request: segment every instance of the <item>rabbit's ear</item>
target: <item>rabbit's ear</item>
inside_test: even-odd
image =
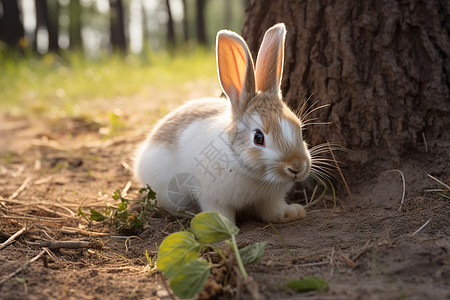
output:
[[[286,32],[285,26],[282,22],[273,26],[269,29],[266,32],[259,51],[256,63],[256,87],[258,91],[278,92],[280,87],[284,60],[284,48]]]
[[[222,89],[231,101],[234,111],[242,115],[244,112],[248,102],[256,93],[255,82],[255,77],[253,60],[245,42],[239,35],[231,31],[225,30],[220,30],[217,35],[216,48],[218,75]]]

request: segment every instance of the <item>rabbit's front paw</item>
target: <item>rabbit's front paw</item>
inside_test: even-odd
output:
[[[304,218],[306,216],[306,212],[303,206],[298,204],[291,204],[285,206],[284,209],[277,214],[274,221],[280,223],[284,223]]]

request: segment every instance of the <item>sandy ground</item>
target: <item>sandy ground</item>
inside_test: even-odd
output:
[[[41,119],[5,116],[0,118],[0,241],[3,241],[26,225],[27,230],[10,245],[0,251],[0,281],[41,252],[40,244],[45,241],[101,241],[104,250],[84,249],[57,249],[45,254],[46,260],[39,259],[26,266],[25,270],[0,285],[0,299],[170,299],[163,276],[148,268],[145,250],[156,260],[156,247],[167,234],[181,229],[176,220],[158,212],[150,216],[145,230],[134,238],[117,237],[113,227],[106,224],[91,224],[77,215],[78,206],[101,209],[116,202],[110,197],[115,189],[123,190],[130,180],[131,184],[127,197],[137,199],[139,186],[133,180],[130,167],[135,146],[144,139],[148,129],[129,128],[108,139],[101,138],[98,124],[81,118]],[[257,263],[246,268],[256,283],[261,297],[268,299],[296,299],[302,297],[309,299],[450,299],[450,200],[427,190],[444,188],[426,175],[430,174],[449,184],[450,159],[447,145],[438,141],[430,144],[428,151],[411,156],[396,164],[379,163],[371,167],[349,166],[345,173],[352,193],[353,203],[349,199],[340,181],[336,208],[330,199],[309,208],[306,219],[286,224],[275,225],[290,252],[289,253],[271,227],[264,223],[244,217],[239,220],[240,234],[236,237],[240,245],[258,241],[268,241],[265,256]],[[287,281],[307,276],[320,276],[330,285],[329,291],[300,293],[278,288]],[[242,287],[233,285],[215,290],[216,296],[224,298],[236,297],[247,298]],[[400,208],[403,190],[402,178],[398,171],[386,172],[392,169],[401,170],[405,177],[406,198]]]

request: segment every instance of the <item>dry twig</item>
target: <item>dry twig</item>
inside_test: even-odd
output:
[[[101,250],[103,249],[103,243],[100,241],[44,241],[46,242],[42,242],[38,245],[41,247],[45,247],[49,249],[55,249],[66,248],[73,249],[88,248],[92,249]]]
[[[343,254],[341,256],[344,261],[352,268],[355,268],[356,265],[354,261],[353,261]]]
[[[429,225],[427,224],[431,221],[431,217],[429,220],[425,222],[422,226],[413,233],[410,235],[413,236],[415,235],[422,230],[426,225]]]
[[[127,193],[131,186],[131,183],[133,182],[129,181],[128,182],[122,191],[121,194],[122,197],[126,197]]]
[[[10,199],[10,200],[16,198],[27,186],[30,182],[32,178],[31,176],[28,176],[24,181],[20,187],[10,196],[7,198]]]
[[[12,278],[21,272],[30,264],[34,262],[40,258],[47,253],[47,249],[42,249],[42,251],[36,256],[22,266],[20,267],[0,281],[0,286],[5,282],[10,279]]]
[[[4,248],[14,241],[14,240],[24,232],[26,231],[26,227],[24,226],[23,228],[18,231],[13,235],[6,241],[0,245],[0,250]]]
[[[125,244],[126,252],[128,252],[128,245],[129,243],[131,247],[131,239],[136,238],[140,240],[143,240],[138,236],[130,236],[125,240]]]
[[[402,197],[399,209],[400,212],[402,207],[402,206],[404,202],[406,190],[406,186],[405,179],[404,175],[402,171],[397,169],[393,169],[395,170],[390,170],[385,173],[394,172],[399,172],[402,178],[403,186],[403,190]]]
[[[172,293],[172,292],[168,286],[164,277],[161,273],[157,273],[161,276],[159,276],[161,280],[162,281],[165,288],[168,293],[169,297],[173,300],[175,300],[175,296]]]
[[[440,184],[446,188],[446,189],[450,191],[450,186],[444,183],[438,179],[429,174],[427,174],[427,176]]]
[[[109,233],[105,233],[89,231],[81,229],[63,226],[61,230],[61,233],[74,235],[75,234],[80,234],[90,236],[111,236],[113,235]]]

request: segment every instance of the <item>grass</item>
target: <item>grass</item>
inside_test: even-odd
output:
[[[157,106],[163,102],[165,93],[169,91],[171,96],[185,100],[189,97],[187,87],[195,90],[195,84],[189,87],[189,83],[205,80],[217,85],[215,59],[213,51],[200,49],[182,52],[171,55],[165,52],[156,53],[148,52],[143,55],[129,55],[124,57],[117,55],[106,55],[96,60],[89,60],[80,53],[70,51],[59,56],[50,53],[42,57],[36,57],[28,54],[20,56],[0,48],[0,91],[0,111],[21,114],[64,116],[89,115],[94,113],[92,109],[99,102],[106,110],[113,111],[111,103],[114,99],[122,99],[123,106],[140,104],[127,102],[127,98],[146,99],[146,101],[158,101]],[[159,110],[164,111],[164,107],[159,106]]]

